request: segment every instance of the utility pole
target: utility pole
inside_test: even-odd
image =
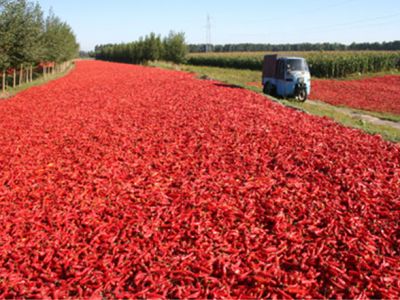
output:
[[[206,33],[206,52],[210,52],[212,51],[212,47],[211,30],[211,20],[210,15],[207,15]]]

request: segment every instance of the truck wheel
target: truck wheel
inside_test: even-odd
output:
[[[269,94],[269,89],[270,91],[269,84],[270,83],[265,83],[263,87],[263,93],[267,95]]]
[[[264,86],[263,90],[264,94],[271,95],[272,95],[273,89],[271,84],[267,82]]]
[[[297,98],[299,101],[304,102],[307,100],[307,93],[306,89],[300,89],[298,93]]]

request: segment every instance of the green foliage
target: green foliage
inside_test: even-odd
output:
[[[162,57],[163,53],[161,38],[153,33],[151,33],[143,42],[143,57],[145,61],[154,61],[158,60]]]
[[[169,36],[165,38],[163,42],[164,50],[164,55],[163,60],[168,61],[176,63],[182,63],[185,61],[188,50],[186,45],[185,42],[185,37],[184,33],[178,33],[170,32]]]
[[[58,63],[66,61],[72,58],[77,56],[79,50],[79,46],[76,41],[75,35],[69,25],[62,21],[51,12],[50,13],[46,20],[43,35],[45,49],[43,53],[43,61],[57,62]]]
[[[331,52],[302,52],[282,53],[282,55],[299,56],[305,57],[309,63],[312,75],[316,77],[327,78],[339,78],[348,76],[355,73],[372,73],[386,71],[400,68],[400,52],[370,51],[336,51]],[[262,70],[263,59],[264,53],[245,53],[221,53],[191,54],[188,58],[187,63],[191,65],[220,67],[225,68],[257,70]]]
[[[79,57],[83,59],[94,58],[95,56],[95,52],[93,51],[86,51],[80,50],[79,53]]]
[[[140,39],[137,41],[129,43],[114,44],[100,45],[95,47],[95,56],[97,60],[102,60],[137,64],[146,63],[150,61],[163,60],[179,63],[184,62],[187,52],[187,48],[185,42],[185,38],[183,33],[175,33],[171,32],[168,37],[167,37],[162,40],[160,36],[153,33]]]
[[[288,44],[265,44],[245,43],[235,44],[215,45],[211,45],[212,52],[241,52],[245,51],[247,52],[266,51],[271,52],[286,51],[341,51],[348,50],[355,51],[376,50],[383,51],[381,50],[390,51],[400,51],[400,41],[391,41],[393,42],[371,43],[353,43],[349,45],[346,45],[338,43],[310,43]],[[202,44],[190,44],[188,50],[192,53],[206,52],[206,48],[210,48],[210,45]]]
[[[41,7],[36,2],[36,4],[27,0],[0,0],[0,69],[4,69],[10,67],[18,67],[22,65],[32,65],[45,61],[56,62],[60,63],[76,57],[79,48],[74,34],[69,26],[61,21],[51,13],[45,23]]]
[[[12,49],[12,36],[9,31],[8,28],[9,28],[8,23],[8,19],[5,18],[5,12],[6,8],[8,5],[9,1],[7,0],[0,0],[0,68],[3,69],[9,67],[10,63],[10,56],[9,58],[11,47]]]

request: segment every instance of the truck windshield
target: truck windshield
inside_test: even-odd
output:
[[[287,59],[288,71],[308,71],[308,67],[306,62],[304,60],[300,59],[289,59],[288,61]]]

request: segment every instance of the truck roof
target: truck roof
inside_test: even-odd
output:
[[[284,57],[279,57],[278,54],[269,54],[264,56],[263,69],[263,78],[268,77],[275,77],[276,73],[277,65],[279,61],[281,62],[285,60],[300,60],[305,61],[305,59],[301,57],[290,56]]]
[[[292,59],[305,60],[305,58],[303,57],[287,56],[279,56],[279,54],[268,54],[264,56],[266,57],[264,58],[273,59],[277,60],[282,59]]]
[[[304,60],[304,58],[302,57],[297,57],[289,56],[285,56],[283,57],[278,57],[278,59],[295,59]]]

